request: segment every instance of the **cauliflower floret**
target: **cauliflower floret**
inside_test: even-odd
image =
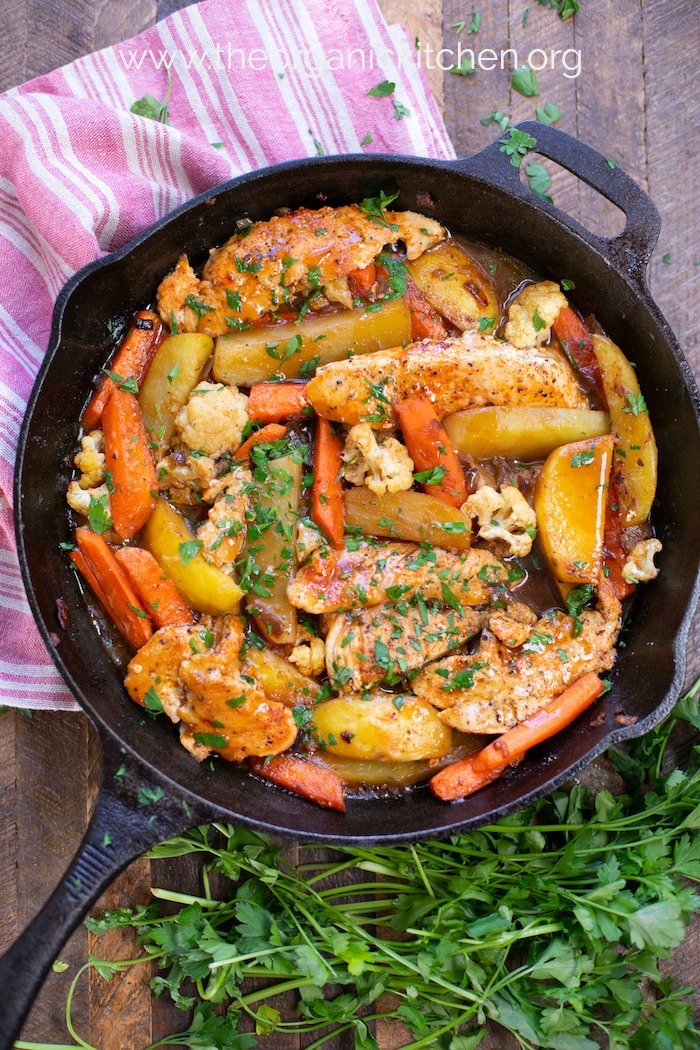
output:
[[[105,467],[104,440],[102,430],[96,429],[85,435],[81,440],[81,450],[74,458],[75,465],[81,473],[78,483],[82,489],[89,489],[101,485],[105,480]]]
[[[508,307],[508,321],[504,329],[505,339],[513,346],[523,349],[541,345],[549,339],[552,326],[556,320],[561,309],[567,305],[567,301],[557,284],[551,281],[546,281],[535,284],[528,284],[515,298]]]
[[[79,481],[74,481],[69,484],[66,496],[69,507],[77,513],[87,517],[90,505],[91,499],[99,500],[106,496],[107,509],[109,507],[109,492],[105,483],[97,487],[85,489],[81,487]]]
[[[381,437],[378,442],[370,423],[361,423],[352,427],[348,434],[343,454],[345,465],[345,479],[356,485],[364,484],[377,495],[409,490],[413,484],[413,463],[406,448],[394,437]]]
[[[638,542],[629,553],[622,572],[624,578],[628,583],[635,584],[652,580],[658,576],[659,570],[654,564],[654,556],[662,550],[662,543],[657,539],[647,539]]]
[[[478,537],[485,540],[501,541],[507,545],[509,554],[522,557],[530,553],[536,531],[536,515],[516,486],[502,486],[500,493],[491,486],[484,486],[466,499],[461,509],[464,514],[478,520]]]
[[[321,638],[311,637],[307,642],[295,646],[288,659],[304,674],[311,677],[319,677],[325,671],[325,643]]]
[[[247,408],[248,398],[234,386],[202,382],[193,390],[187,403],[178,413],[175,422],[181,441],[191,449],[201,450],[209,456],[219,456],[240,446],[244,427],[248,421]]]

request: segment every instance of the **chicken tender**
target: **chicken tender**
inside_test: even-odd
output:
[[[612,667],[616,654],[614,646],[621,623],[621,606],[601,580],[601,596],[597,609],[582,611],[579,623],[572,617],[559,612],[541,618],[529,631],[525,643],[514,649],[498,640],[491,632],[485,631],[477,651],[470,655],[455,655],[433,664],[415,678],[412,684],[414,693],[441,709],[441,720],[462,732],[500,734],[540,710],[585,673],[606,671]]]
[[[288,305],[298,297],[324,291],[326,299],[353,305],[346,278],[350,273],[373,262],[387,244],[403,239],[409,261],[445,238],[445,229],[436,221],[412,212],[386,212],[386,221],[376,221],[357,204],[337,208],[303,209],[259,223],[232,237],[221,247],[212,251],[199,280],[186,257],[182,256],[174,270],[162,281],[157,294],[159,312],[166,324],[171,325],[173,318],[182,332],[197,331],[216,336]]]
[[[223,477],[220,492],[209,512],[207,520],[197,529],[197,538],[203,542],[202,553],[205,559],[228,573],[232,573],[235,560],[243,548],[246,537],[246,516],[249,505],[249,489],[252,479],[251,473],[247,468],[240,467]]]
[[[487,335],[467,330],[462,337],[436,341],[426,340],[390,350],[363,355],[322,366],[307,386],[308,397],[316,412],[325,418],[351,426],[368,421],[375,429],[390,429],[397,426],[392,405],[411,396],[428,396],[434,403],[439,418],[463,409],[488,405],[528,405],[544,407],[589,408],[568,362],[532,349],[518,349]]]
[[[385,679],[393,681],[454,649],[476,634],[485,623],[485,616],[471,608],[464,608],[461,614],[436,602],[412,604],[405,602],[383,604],[367,608],[353,610],[333,616],[326,640],[326,667],[330,678],[342,691],[359,692]]]
[[[489,551],[478,549],[459,552],[436,548],[427,551],[412,543],[392,542],[374,544],[361,542],[355,550],[315,551],[308,563],[301,568],[287,590],[290,603],[309,613],[322,614],[376,605],[397,595],[407,600],[418,591],[425,601],[444,599],[445,587],[449,587],[461,605],[472,607],[491,603],[493,586],[504,585],[507,580],[507,570],[503,563]]]
[[[175,423],[181,442],[191,449],[202,451],[209,457],[218,457],[240,446],[244,429],[248,421],[247,406],[249,399],[234,386],[201,382],[195,387],[187,403],[176,416]]]
[[[561,309],[568,305],[565,297],[557,284],[551,281],[544,281],[533,284],[527,284],[512,301],[508,308],[508,320],[504,329],[504,337],[514,346],[520,348],[536,347],[548,341],[551,334],[551,327],[555,322]]]

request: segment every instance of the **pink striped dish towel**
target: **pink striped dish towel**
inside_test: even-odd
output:
[[[0,95],[0,705],[29,708],[76,709],[76,703],[53,668],[31,616],[20,577],[12,525],[12,479],[16,445],[25,405],[47,344],[54,301],[64,282],[83,265],[121,246],[171,209],[223,180],[272,163],[324,153],[388,152],[447,158],[455,155],[432,96],[413,56],[413,46],[400,26],[387,26],[373,0],[210,0],[180,11],[127,42],[84,58]],[[169,124],[130,113],[131,104],[146,95],[163,100],[168,90]],[[366,93],[385,80],[397,85],[393,95],[374,97]]]

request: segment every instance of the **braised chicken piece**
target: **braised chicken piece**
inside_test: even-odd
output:
[[[412,681],[413,691],[441,710],[441,718],[447,724],[461,731],[482,734],[501,733],[534,714],[586,673],[606,671],[612,667],[616,654],[614,644],[621,625],[621,606],[603,577],[598,605],[595,610],[585,609],[577,619],[558,611],[540,618],[530,629],[523,643],[514,647],[500,640],[490,631],[485,631],[476,652],[451,656],[428,667]]]
[[[437,222],[412,212],[384,212],[385,218],[372,217],[357,204],[338,208],[302,209],[258,223],[231,237],[223,246],[212,251],[199,279],[184,254],[172,272],[162,280],[157,293],[159,314],[170,327],[175,321],[179,331],[218,335],[289,306],[298,296],[310,296],[351,307],[353,298],[348,285],[348,275],[371,264],[386,245],[400,239],[404,242],[408,259],[413,259],[445,238],[445,229]]]
[[[490,405],[526,405],[544,407],[587,408],[588,404],[577,384],[574,373],[566,361],[534,349],[517,349],[488,335],[468,330],[462,337],[435,341],[425,340],[391,350],[351,358],[323,366],[308,384],[307,394],[315,411],[325,418],[352,426],[367,420],[377,429],[390,429],[396,426],[392,405],[411,396],[429,396],[440,418],[459,410]]]
[[[436,548],[426,551],[414,544],[397,542],[373,543],[360,542],[355,550],[315,551],[307,564],[301,567],[288,589],[288,596],[293,605],[309,613],[320,614],[371,606],[398,596],[408,600],[417,593],[426,601],[444,600],[445,586],[449,587],[461,604],[472,607],[491,603],[493,586],[507,581],[507,570],[504,564],[489,551],[475,548],[462,553]]]
[[[197,536],[203,543],[202,552],[206,560],[229,573],[233,571],[233,563],[243,548],[246,538],[246,515],[249,505],[249,490],[252,476],[250,471],[239,466],[237,469],[212,483],[204,494],[204,500],[214,498],[215,502],[209,511],[207,520],[198,529]]]
[[[291,711],[282,704],[268,700],[262,691],[241,676],[240,655],[244,626],[239,615],[223,617],[216,625],[221,635],[220,639],[206,626],[165,627],[156,632],[131,660],[125,681],[126,690],[136,702],[156,712],[161,707],[173,722],[180,722],[181,743],[200,761],[215,751],[228,760],[239,761],[250,755],[261,756],[279,753],[288,749],[296,738],[297,728]]]
[[[485,623],[485,615],[471,608],[465,608],[458,612],[434,602],[427,603],[422,599],[415,603],[387,603],[362,609],[356,609],[332,616],[326,639],[326,665],[329,677],[342,691],[359,692],[383,680],[399,678],[450,651],[473,637]]]

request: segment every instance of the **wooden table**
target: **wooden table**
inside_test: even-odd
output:
[[[532,48],[581,49],[581,76],[565,79],[560,68],[539,73],[541,99],[558,103],[563,114],[558,126],[601,149],[646,187],[661,210],[664,226],[651,268],[651,289],[700,375],[700,348],[697,312],[700,281],[700,196],[697,191],[697,62],[700,28],[695,0],[580,0],[581,10],[575,21],[564,22],[540,0],[425,0],[421,6],[394,0],[379,0],[388,21],[404,21],[410,34],[437,51],[441,46],[512,47],[524,55]],[[59,877],[85,830],[96,788],[99,759],[94,735],[84,715],[35,713],[32,717],[8,711],[0,717],[0,947],[8,944],[30,919]],[[3,32],[0,38],[0,90],[134,34],[183,5],[179,0],[3,0]],[[183,1016],[163,1002],[152,1001],[143,972],[138,969],[107,985],[95,975],[79,987],[74,1013],[80,1034],[101,1050],[135,1050],[178,1029]],[[511,91],[509,71],[480,72],[468,78],[435,71],[429,75],[458,153],[469,154],[493,139],[495,130],[479,123],[495,108],[510,114],[513,120],[534,116],[534,101]],[[50,976],[25,1028],[25,1039],[65,1042],[63,1012],[69,976],[86,957],[92,940],[82,926],[62,953],[70,971]],[[188,863],[138,861],[112,886],[101,903],[105,907],[148,898],[150,883],[194,889],[195,877]],[[572,177],[557,170],[552,191],[558,205],[598,232],[618,231],[620,214]],[[698,987],[700,921],[668,966],[682,981]],[[700,618],[689,643],[688,682],[700,672]],[[473,10],[484,15],[479,35],[466,37]],[[270,1038],[264,1043],[272,1050],[286,1050],[293,1044]],[[467,20],[459,39],[453,24]],[[128,955],[130,946],[119,943],[112,946]],[[127,1017],[128,1030],[114,1021]],[[383,1048],[392,1040],[380,1033]]]

